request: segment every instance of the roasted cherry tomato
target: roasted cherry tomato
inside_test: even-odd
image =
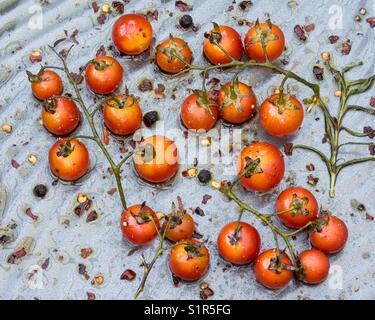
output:
[[[220,116],[226,121],[230,123],[237,124],[243,123],[251,118],[254,114],[256,110],[256,97],[253,91],[250,87],[243,83],[237,80],[232,83],[228,83],[223,86],[220,90],[218,96],[218,102],[220,109]]]
[[[209,267],[209,251],[203,244],[196,240],[190,239],[192,240],[187,240],[172,247],[169,258],[169,264],[171,272],[176,276],[181,279],[187,281],[195,281],[199,279],[204,276],[207,271]]]
[[[85,145],[77,139],[67,140],[69,139],[59,139],[52,147],[49,152],[49,163],[52,173],[59,178],[66,181],[75,181],[85,175],[89,168],[90,161],[89,160],[89,154],[87,149]]]
[[[171,74],[175,74],[185,69],[192,60],[192,53],[188,45],[185,41],[181,39],[176,37],[170,36],[170,38],[166,40],[157,46],[156,51],[155,59],[156,63],[161,70],[167,73]]]
[[[34,75],[27,71],[28,78],[31,83],[32,93],[37,99],[42,100],[48,99],[54,96],[60,96],[63,90],[63,84],[60,76],[55,72],[51,70],[41,70],[38,74]]]
[[[87,67],[85,76],[86,82],[90,90],[95,93],[103,95],[110,94],[117,90],[121,84],[124,71],[120,63],[114,58],[107,56],[103,56],[97,58],[89,63]]]
[[[283,191],[278,197],[276,203],[276,212],[286,212],[282,214],[278,214],[277,217],[282,221],[284,225],[290,228],[297,229],[302,227],[309,222],[317,219],[318,215],[319,207],[316,199],[313,194],[309,191],[303,188],[299,187],[292,187]],[[288,211],[286,210],[291,209]]]
[[[56,135],[61,136],[68,135],[76,129],[80,122],[80,114],[75,102],[68,98],[58,97],[54,97],[47,100],[45,100],[42,106],[42,119],[43,123],[47,130]]]
[[[319,250],[315,249],[309,249],[311,250],[306,250],[302,252],[299,256],[300,263],[301,265],[301,269],[298,273],[298,278],[302,281],[308,284],[316,284],[320,283],[326,279],[329,273],[330,265],[329,259],[326,254]]]
[[[196,92],[187,97],[184,101],[181,107],[181,119],[186,128],[194,130],[202,130],[207,131],[214,127],[217,121],[219,113],[219,109],[216,104],[216,102],[211,99],[204,93],[200,92]]]
[[[143,245],[147,244],[156,238],[160,227],[159,221],[154,211],[143,203],[144,204],[138,205],[134,205],[126,209],[122,214],[120,223],[123,236],[131,243],[137,245]]]
[[[150,137],[149,137],[142,141],[139,146],[139,151],[135,154],[134,159],[135,168],[142,179],[152,183],[160,183],[167,182],[175,176],[179,167],[177,147],[173,141],[163,136],[155,135]]]
[[[246,188],[255,191],[267,191],[272,189],[278,185],[284,176],[285,166],[283,157],[280,151],[272,144],[264,142],[253,142],[244,148],[241,153],[238,163],[238,174],[242,174],[245,168],[251,168],[248,173],[248,174],[241,178],[241,184]]]
[[[282,94],[277,93],[268,98],[262,103],[259,113],[260,121],[262,126],[265,131],[272,135],[280,137],[292,135],[301,127],[304,117],[303,105],[294,97],[287,94],[280,95]]]
[[[270,289],[279,289],[285,286],[292,280],[293,276],[293,271],[288,269],[293,265],[288,255],[284,252],[285,253],[280,252],[279,258],[277,254],[277,249],[269,249],[269,250],[262,252],[256,259],[254,263],[254,269],[256,280],[264,286]]]
[[[195,224],[193,219],[191,215],[185,212],[178,211],[174,214],[168,215],[166,219],[169,221],[169,227],[167,221],[164,222],[163,227],[167,228],[166,235],[167,239],[173,242],[179,242],[184,240],[191,239],[195,230]]]
[[[132,134],[138,129],[139,129],[142,123],[142,112],[137,100],[133,96],[127,95],[119,95],[114,98],[110,98],[105,104],[103,108],[103,114],[104,122],[108,129],[113,133],[117,135],[123,136]]]
[[[242,265],[247,264],[253,261],[259,253],[261,240],[258,231],[248,223],[235,221],[228,224],[223,227],[220,232],[217,241],[218,249],[220,254],[225,260],[237,265]]]
[[[235,60],[240,60],[242,56],[243,50],[242,42],[241,37],[237,31],[230,27],[226,26],[219,26],[216,24],[214,24],[214,28],[210,31],[205,34],[206,39],[204,39],[203,47],[204,55],[211,63],[216,65],[229,63],[232,61],[227,54],[231,55]]]
[[[123,53],[127,55],[138,55],[142,53],[147,50],[151,46],[152,40],[152,34],[153,32],[151,24],[149,23],[147,19],[140,15],[134,14],[125,14],[118,19],[115,23],[112,30],[112,38],[116,47]]]
[[[318,249],[328,254],[333,254],[338,252],[342,250],[347,242],[348,236],[348,230],[345,223],[337,217],[332,215],[327,215],[319,218],[317,228],[310,233],[310,241],[313,246]]]
[[[270,22],[260,23],[257,22],[255,26],[249,29],[244,40],[245,48],[250,59],[260,62],[265,62],[266,60],[262,44],[262,36],[265,42],[266,46],[267,57],[270,61],[274,61],[283,53],[285,46],[285,38],[283,33],[281,29],[275,25]]]

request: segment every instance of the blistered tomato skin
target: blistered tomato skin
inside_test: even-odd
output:
[[[52,98],[54,96],[58,96],[62,94],[63,90],[63,84],[61,78],[57,73],[52,70],[44,70],[42,73],[32,78],[31,85],[33,95],[39,100],[44,100]]]
[[[302,273],[300,275],[300,280],[308,284],[314,284],[312,285],[318,284],[322,282],[327,278],[329,273],[330,265],[329,259],[326,254],[319,250],[315,249],[309,249],[311,250],[306,250],[300,253],[299,258],[301,265],[302,269]]]

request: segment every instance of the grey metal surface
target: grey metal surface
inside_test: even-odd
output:
[[[142,251],[149,260],[157,243],[142,249],[131,256],[127,255],[131,247],[122,238],[119,226],[121,207],[117,194],[110,196],[106,192],[115,186],[114,179],[107,173],[108,164],[95,145],[88,143],[93,161],[94,168],[79,186],[52,185],[53,179],[48,170],[47,153],[55,138],[48,134],[39,123],[40,107],[33,97],[24,70],[37,71],[38,67],[30,63],[29,56],[33,49],[42,49],[43,63],[57,64],[57,60],[46,46],[64,35],[64,29],[70,33],[77,28],[79,45],[73,51],[70,60],[71,67],[76,70],[94,56],[101,44],[109,45],[111,41],[110,33],[115,17],[111,17],[104,25],[99,25],[88,0],[60,1],[0,0],[0,124],[9,123],[14,127],[11,134],[0,133],[0,225],[4,226],[14,220],[18,224],[16,241],[0,249],[0,299],[87,299],[86,292],[94,292],[98,299],[130,299],[135,291],[142,273],[139,256]],[[206,212],[204,217],[194,216],[198,224],[197,230],[204,235],[211,253],[211,268],[205,279],[215,292],[214,299],[375,299],[375,240],[374,221],[367,220],[364,213],[352,209],[350,202],[353,198],[365,204],[367,212],[374,214],[375,206],[374,165],[370,163],[348,169],[340,176],[334,200],[328,200],[328,177],[319,160],[313,155],[298,152],[292,157],[286,157],[286,175],[279,187],[266,195],[241,192],[240,196],[262,211],[271,212],[278,193],[292,182],[314,191],[321,206],[332,211],[347,223],[350,231],[350,239],[344,251],[331,257],[332,271],[328,281],[318,286],[306,286],[292,282],[285,290],[274,292],[265,289],[256,283],[250,266],[230,268],[223,272],[225,264],[216,252],[215,241],[221,226],[237,217],[236,206],[222,198],[218,192],[179,175],[173,188],[161,191],[138,183],[131,165],[126,166],[123,176],[128,204],[134,204],[147,200],[152,208],[166,212],[177,195],[181,195],[187,208],[199,206]],[[193,5],[192,15],[199,28],[197,33],[177,29],[176,25],[181,12],[174,7],[175,1],[139,0],[125,5],[125,12],[157,8],[159,12],[158,21],[152,21],[157,43],[172,33],[186,39],[193,49],[196,63],[205,63],[201,53],[202,34],[208,30],[210,20],[234,26],[243,37],[248,28],[237,26],[234,17],[245,17],[252,20],[269,13],[273,20],[285,31],[290,57],[289,68],[313,82],[312,67],[320,59],[320,53],[326,49],[332,53],[339,66],[352,61],[364,60],[365,66],[352,72],[353,77],[367,76],[374,73],[375,34],[366,22],[356,23],[353,18],[361,7],[367,7],[369,17],[375,15],[375,1],[307,1],[297,0],[298,6],[292,10],[285,1],[253,1],[254,5],[245,13],[230,1],[190,1]],[[178,127],[178,109],[189,88],[199,88],[201,83],[197,74],[193,76],[193,83],[187,84],[188,77],[168,82],[150,63],[131,63],[123,58],[119,58],[125,69],[125,83],[133,93],[141,97],[140,103],[144,111],[157,109],[168,127]],[[183,284],[174,288],[165,256],[157,262],[141,299],[199,299],[199,283]],[[301,131],[289,140],[320,146],[323,133],[322,115],[318,109],[307,115]],[[240,79],[253,85],[260,102],[272,88],[281,78],[259,70],[247,70],[240,74]],[[72,212],[77,193],[88,193],[94,200],[94,207],[102,216],[93,224],[86,223],[85,217],[77,218]],[[26,236],[35,239],[32,252],[17,265],[8,265],[6,259]],[[166,84],[166,98],[158,101],[153,93],[140,93],[136,86],[143,77],[154,79],[154,84],[162,83]],[[247,139],[264,139],[281,146],[284,141],[271,138],[264,133],[256,119],[245,125]],[[293,35],[293,26],[314,22],[316,27],[305,44],[301,44]],[[350,39],[353,45],[350,55],[342,56],[338,45],[328,44],[327,37],[332,34]],[[365,125],[373,125],[374,119],[358,113],[352,113],[347,116],[347,123],[359,130]],[[337,108],[337,100],[333,94],[336,86],[328,75],[322,85],[324,96],[330,99],[329,107],[333,110]],[[261,233],[263,250],[273,245],[272,235],[252,217],[246,217]],[[320,180],[314,189],[306,184],[307,173],[305,166],[312,161],[317,168],[314,173]],[[32,189],[38,183],[45,183],[49,189],[47,197],[40,201],[33,196]],[[137,278],[131,282],[119,280],[121,274],[127,267],[137,272]],[[373,89],[352,102],[366,106],[374,93]],[[368,153],[365,147],[348,148],[347,158]],[[217,178],[227,178],[224,165],[216,165],[211,168]],[[84,280],[78,273],[78,263],[86,263],[90,280]],[[79,255],[81,247],[92,247],[94,254],[84,261]],[[312,94],[305,88],[297,84],[293,90],[301,99]],[[103,274],[106,282],[97,288],[90,281],[96,274]],[[27,207],[41,218],[35,224],[24,214]],[[300,250],[309,245],[305,235],[301,235],[295,243]],[[38,269],[38,285],[33,285],[29,275],[34,269]],[[38,159],[37,165],[28,164],[27,157],[34,153]],[[118,155],[119,145],[111,138],[111,152]],[[42,16],[42,29],[29,28],[37,25],[39,8]],[[200,204],[205,193],[214,196],[206,205]],[[83,91],[87,103],[92,105],[92,97],[84,87]],[[342,24],[330,29],[337,14]],[[50,258],[47,270],[39,268],[46,258]],[[13,158],[21,165],[17,170],[10,165]],[[217,74],[222,81],[230,79],[230,74]],[[171,99],[172,90],[177,86],[176,99]],[[88,127],[84,124],[80,131],[88,133]],[[192,165],[182,163],[181,171]],[[62,222],[70,219],[70,226],[66,227]],[[178,139],[182,144],[183,136],[180,131]],[[230,5],[234,5],[234,10],[228,11]],[[202,162],[199,167],[207,167]]]

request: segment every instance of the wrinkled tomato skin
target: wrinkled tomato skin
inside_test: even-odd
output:
[[[202,130],[207,131],[213,128],[218,120],[219,113],[219,109],[216,105],[212,105],[208,108],[211,110],[212,115],[207,111],[205,107],[200,106],[197,101],[199,97],[194,93],[186,98],[182,104],[180,116],[183,123],[186,128],[194,130]]]
[[[326,216],[322,219],[329,222],[326,225],[322,227],[321,231],[315,230],[310,233],[310,241],[313,246],[314,247],[328,254],[333,254],[337,253],[343,249],[348,239],[348,230],[346,224],[342,220],[335,216]]]
[[[140,143],[139,147],[143,147],[148,144],[154,147],[155,153],[155,158],[150,161],[145,161],[139,153],[136,153],[133,157],[135,168],[140,177],[146,181],[154,184],[166,182],[172,179],[176,174],[179,168],[178,153],[177,147],[173,141],[163,136],[155,135],[147,138]]]
[[[304,115],[303,107],[299,101],[294,97],[290,95],[290,102],[298,108],[296,109],[285,109],[281,114],[278,110],[278,106],[274,105],[271,101],[279,98],[281,94],[273,94],[270,98],[265,100],[262,104],[260,108],[259,114],[259,118],[262,126],[265,131],[274,136],[283,137],[292,135],[297,132],[303,123]]]
[[[169,266],[172,273],[179,278],[185,281],[196,281],[203,277],[208,270],[210,258],[208,249],[204,246],[202,246],[199,252],[203,256],[197,256],[190,259],[189,260],[188,255],[185,249],[185,244],[181,243],[176,245],[172,247],[169,258]],[[201,244],[199,241],[191,239],[185,241],[197,244]]]
[[[191,239],[195,230],[195,224],[193,219],[191,215],[187,213],[185,213],[181,224],[177,224],[174,228],[169,227],[166,232],[166,235],[167,239],[173,242],[179,242],[185,240]],[[167,221],[163,222],[163,227],[166,228],[167,226]]]
[[[86,70],[85,78],[88,88],[93,92],[97,94],[103,95],[107,95],[112,93],[116,91],[120,86],[122,81],[124,71],[120,63],[114,58],[107,56],[103,56],[95,59],[96,62],[104,62],[109,65],[102,70],[96,70],[94,63],[89,63]]]
[[[153,32],[151,24],[149,23],[147,19],[140,15],[134,14],[125,14],[118,19],[115,23],[112,30],[112,38],[117,49],[123,53],[127,55],[133,56],[138,55],[149,49],[151,45],[152,41],[152,36]]]
[[[257,256],[259,252],[261,243],[260,236],[257,230],[249,224],[244,222],[239,222],[235,221],[230,223],[229,223],[222,228],[219,234],[217,241],[218,250],[223,259],[234,264],[239,265],[243,265],[251,263]],[[239,235],[239,240],[234,244],[232,244],[230,236],[234,235],[237,225],[241,228]]]
[[[42,120],[43,124],[48,131],[58,136],[62,136],[67,135],[73,132],[78,126],[80,122],[80,114],[78,108],[76,104],[73,100],[66,98],[59,97],[52,101],[56,109],[53,112],[47,111],[45,107],[42,106]]]
[[[107,128],[115,135],[124,136],[132,134],[141,127],[142,121],[142,111],[139,105],[137,100],[129,96],[124,101],[125,106],[121,108],[117,107],[115,101],[111,99],[106,102],[103,108],[103,116],[104,122]],[[124,97],[120,95],[116,98],[121,101]]]
[[[263,171],[260,173],[256,173],[248,178],[244,177],[240,180],[242,185],[246,188],[253,191],[259,191],[261,192],[268,191],[274,188],[280,183],[284,176],[285,166],[283,157],[280,151],[272,144],[264,142],[253,142],[244,148],[241,153],[238,163],[238,174],[242,173],[246,165],[246,161],[245,158],[248,157],[253,160],[260,158],[260,163],[258,167]]]
[[[41,77],[40,81],[32,81],[31,86],[33,95],[39,100],[44,100],[52,98],[54,96],[58,96],[62,94],[63,90],[63,84],[60,76],[55,72],[51,70],[44,70],[39,77]]]
[[[157,237],[158,231],[157,231],[160,227],[159,221],[155,213],[151,208],[147,206],[137,205],[133,205],[125,210],[122,214],[120,222],[121,230],[124,237],[131,243],[135,245],[145,245],[151,242]],[[152,216],[155,223],[155,226],[152,220],[139,224],[134,216],[140,215],[142,209],[143,213]],[[157,230],[155,227],[156,224]]]
[[[299,258],[303,272],[303,275],[301,275],[301,280],[306,283],[314,285],[323,282],[327,278],[329,273],[330,265],[329,259],[326,254],[319,250],[315,249],[309,249],[311,250],[306,250],[302,252],[299,256]]]
[[[230,27],[226,26],[220,26],[221,39],[218,43],[236,60],[240,60],[243,53],[243,49],[241,37],[237,31]],[[203,45],[204,55],[212,64],[216,65],[230,63],[231,59],[215,44],[211,43],[209,39],[204,39]]]
[[[77,139],[71,140],[71,145],[73,149],[72,153],[66,157],[61,156],[57,156],[60,146],[67,139],[59,139],[52,147],[49,152],[49,163],[52,173],[56,176],[62,180],[67,181],[75,181],[79,179],[84,176],[87,172],[90,164],[88,151],[85,145]]]
[[[277,257],[277,253],[276,249],[269,249],[259,254],[254,263],[254,269],[256,280],[261,284],[267,288],[272,290],[284,288],[293,278],[293,271],[282,269],[279,274],[274,270],[269,270],[271,259],[275,259]],[[284,265],[291,266],[293,265],[289,257],[286,253],[281,253],[281,261]]]
[[[285,46],[285,39],[284,34],[281,29],[277,25],[272,24],[271,34],[279,38],[277,39],[268,41],[267,44],[267,50],[266,48],[267,55],[270,61],[274,61],[283,53]],[[244,40],[245,48],[250,59],[259,62],[266,62],[266,58],[264,54],[264,51],[262,46],[261,41],[251,44],[249,43],[252,38],[256,37],[257,33],[256,26],[250,28],[246,35]],[[267,23],[261,23],[259,28],[263,29],[267,28]]]
[[[284,225],[290,228],[297,229],[302,227],[308,223],[308,222],[316,220],[318,216],[319,206],[316,199],[312,193],[305,188],[297,187],[291,187],[283,191],[278,197],[276,203],[276,211],[279,212],[287,210],[292,205],[293,201],[293,195],[295,195],[300,199],[306,198],[309,202],[302,207],[310,212],[306,215],[302,214],[300,209],[294,216],[291,210],[282,214],[278,214],[277,216]]]
[[[235,124],[239,124],[243,123],[253,117],[256,111],[256,97],[251,87],[239,81],[238,90],[239,94],[246,95],[246,97],[242,97],[240,101],[242,111],[237,109],[234,103],[224,106],[225,101],[228,97],[226,93],[223,88],[219,90],[218,99],[218,103],[220,107],[220,115],[222,119],[229,123]],[[224,85],[229,93],[230,87],[230,82]]]

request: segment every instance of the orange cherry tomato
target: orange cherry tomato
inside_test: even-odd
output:
[[[237,31],[230,27],[226,26],[219,26],[214,23],[214,28],[210,31],[205,34],[206,39],[204,39],[203,45],[203,49],[205,57],[214,65],[230,63],[232,61],[225,52],[229,53],[235,60],[240,60],[242,56],[243,50],[242,42],[241,37]],[[219,45],[219,47],[216,43],[212,43],[211,40],[215,40]],[[225,51],[221,50],[224,49]]]
[[[144,204],[139,205],[134,205],[126,209],[122,214],[120,222],[121,230],[123,235],[127,240],[133,244],[138,245],[144,245],[149,243],[154,240],[157,236],[160,226],[159,221],[154,211],[150,208]]]
[[[62,136],[67,135],[74,131],[80,123],[80,114],[76,104],[74,101],[68,98],[59,97],[55,97],[44,101],[42,108],[42,118],[43,124],[47,130],[54,134],[58,136]]]
[[[298,131],[302,124],[304,117],[303,105],[294,97],[284,94],[281,99],[281,95],[277,93],[266,99],[261,105],[259,115],[261,124],[264,130],[270,134],[275,136],[282,137],[291,135]]]
[[[90,164],[88,151],[85,145],[77,139],[73,139],[69,141],[68,139],[59,139],[52,147],[49,152],[49,163],[52,173],[56,176],[62,180],[67,181],[76,181],[87,173]]]
[[[309,222],[317,219],[318,215],[319,207],[316,199],[313,194],[309,191],[303,188],[299,187],[291,187],[283,191],[278,197],[276,203],[276,211],[281,212],[285,211],[291,208],[291,210],[286,212],[282,214],[278,214],[277,217],[282,221],[284,225],[290,228],[297,229],[302,227]]]
[[[192,60],[192,53],[187,43],[183,40],[179,38],[170,36],[170,38],[164,41],[156,47],[156,53],[155,57],[156,63],[161,70],[167,73],[171,74],[175,74],[185,69]]]
[[[308,284],[317,284],[323,282],[327,277],[329,273],[330,265],[329,259],[326,254],[319,250],[316,249],[304,250],[299,256],[299,259],[302,267],[301,274],[299,274],[299,279],[304,282]]]
[[[264,23],[256,24],[254,27],[250,28],[246,35],[244,42],[247,53],[250,59],[259,62],[265,62],[266,59],[262,45],[261,38],[261,34],[263,34],[266,45],[266,50],[269,61],[275,61],[283,52],[285,47],[285,38],[283,33],[281,29],[276,25],[266,22]]]
[[[171,272],[176,276],[186,281],[195,281],[199,279],[204,276],[207,271],[209,267],[209,251],[203,244],[196,240],[190,239],[192,240],[186,240],[182,243],[176,245],[172,247],[169,258],[169,264]]]
[[[169,227],[167,221],[163,222],[163,227],[166,228],[166,235],[167,239],[173,242],[179,242],[185,240],[191,239],[195,230],[195,224],[193,219],[191,215],[186,212],[182,213],[178,210],[177,214],[170,214],[167,218],[169,222]]]
[[[137,100],[133,96],[117,95],[116,99],[110,98],[105,104],[103,108],[103,114],[104,122],[108,129],[113,133],[117,135],[123,136],[133,134],[136,130],[140,128],[142,123],[142,112]]]
[[[110,94],[117,90],[121,84],[124,71],[120,63],[114,58],[107,56],[103,56],[97,58],[89,63],[87,67],[85,76],[86,82],[90,90],[94,93],[103,95]]]
[[[225,260],[237,265],[242,265],[247,264],[253,261],[259,253],[261,240],[258,231],[248,223],[235,221],[228,224],[223,227],[220,232],[217,241],[218,249],[220,254]]]
[[[146,18],[140,15],[134,14],[125,14],[118,19],[115,23],[112,30],[112,38],[116,47],[123,53],[127,55],[138,55],[142,53],[151,47],[153,30],[151,25]]]
[[[220,116],[226,121],[230,123],[236,124],[240,124],[248,120],[255,114],[256,108],[256,97],[252,89],[252,88],[241,82],[236,81],[234,84],[229,83],[225,84],[220,90],[218,94],[218,102],[220,109]]]
[[[179,168],[178,155],[178,151],[175,142],[163,136],[158,135],[154,135],[143,140],[138,147],[142,150],[134,155],[134,160],[135,168],[140,177],[145,180],[152,183],[160,183],[167,182],[175,176]]]
[[[29,72],[27,72],[29,80],[31,83],[32,92],[35,97],[39,100],[45,100],[50,98],[54,96],[60,96],[63,90],[63,84],[60,76],[55,72],[51,70],[45,70],[34,75]]]
[[[194,93],[185,99],[181,107],[181,114],[180,112],[181,119],[186,128],[194,130],[203,130],[207,131],[214,127],[218,119],[219,109],[216,104],[213,100],[207,98],[207,101],[204,101],[200,94]]]
[[[283,156],[279,150],[272,144],[264,142],[253,142],[244,148],[241,153],[238,163],[238,174],[241,174],[247,165],[247,162],[259,159],[260,161],[252,175],[247,177],[245,176],[241,178],[241,184],[246,188],[255,191],[267,191],[272,189],[280,183],[284,175],[285,167]]]
[[[270,249],[261,253],[256,259],[254,263],[254,269],[256,280],[264,286],[270,289],[279,289],[286,286],[293,278],[293,271],[286,268],[290,267],[293,265],[289,257],[285,252],[283,253],[280,252],[280,256],[277,260],[277,249]],[[279,260],[279,263],[276,261]]]
[[[342,250],[347,242],[348,236],[348,230],[345,223],[337,217],[332,215],[328,215],[321,218],[320,226],[315,230],[310,233],[310,241],[313,246],[318,249],[328,254],[333,254],[338,252]]]

